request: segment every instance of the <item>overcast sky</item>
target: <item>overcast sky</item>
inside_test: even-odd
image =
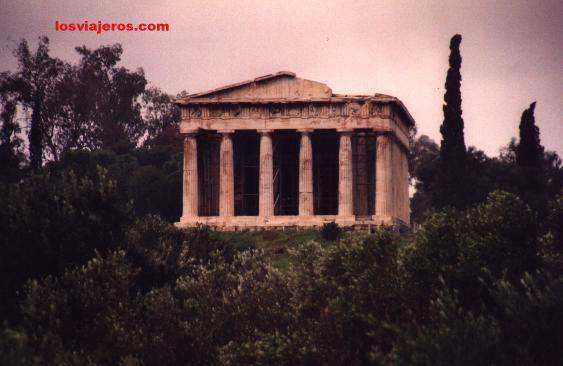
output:
[[[491,155],[498,155],[498,149],[518,134],[518,125],[522,111],[533,101],[537,101],[536,116],[544,146],[563,155],[563,1],[556,1],[409,1],[256,0],[218,1],[210,0],[102,1],[0,0],[0,71],[16,67],[11,51],[19,39],[26,38],[35,46],[37,37],[47,35],[51,41],[52,55],[69,60],[77,60],[73,47],[80,45],[92,47],[119,42],[124,46],[123,64],[130,69],[143,68],[150,83],[174,95],[181,90],[196,92],[282,70],[291,70],[301,77],[326,83],[337,93],[385,93],[401,98],[417,122],[419,134],[427,134],[438,142],[450,37],[456,33],[462,34],[462,91],[466,141]],[[165,22],[170,24],[170,32],[107,32],[100,35],[89,32],[58,32],[53,29],[56,20],[63,22]]]

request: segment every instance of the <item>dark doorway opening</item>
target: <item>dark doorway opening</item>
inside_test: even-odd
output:
[[[353,159],[354,209],[354,213],[358,218],[367,217],[374,214],[375,190],[375,135],[369,131],[357,131],[353,136],[352,143]]]
[[[299,141],[300,135],[292,131],[275,131],[273,138],[273,171],[274,177],[273,181],[274,197],[274,215],[298,215],[299,179]]]
[[[237,131],[234,136],[233,142],[234,164],[234,184],[235,194],[234,199],[235,215],[240,216],[258,216],[259,172],[259,143],[260,145],[259,135],[254,131]]]
[[[318,130],[312,136],[313,160],[313,177],[314,211],[315,215],[336,215],[338,212],[338,172],[339,167],[338,154],[339,141],[337,131],[324,131]]]
[[[198,189],[199,193],[198,206],[198,214],[201,216],[217,216],[219,212],[219,158],[220,138],[217,134],[209,133],[204,133],[198,136],[197,150],[198,170]]]

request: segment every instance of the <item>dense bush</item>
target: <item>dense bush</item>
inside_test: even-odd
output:
[[[123,248],[98,255],[84,266],[71,268],[63,274],[29,282],[22,307],[23,321],[16,327],[6,328],[0,337],[1,363],[39,364],[154,365],[194,364],[274,364],[279,365],[342,364],[554,364],[561,359],[563,314],[563,284],[561,274],[554,268],[554,239],[558,226],[538,225],[528,209],[515,195],[498,192],[491,195],[486,203],[464,213],[453,211],[432,216],[409,244],[397,245],[402,239],[391,231],[379,230],[373,234],[345,237],[329,246],[310,240],[289,251],[290,268],[284,272],[273,267],[261,251],[235,251],[221,236],[204,226],[182,231],[153,215],[138,221],[125,233]],[[553,204],[553,216],[558,214],[558,204]]]
[[[50,274],[60,274],[70,265],[84,263],[94,256],[95,249],[105,254],[123,240],[124,227],[131,221],[132,213],[130,203],[119,194],[115,181],[109,178],[106,170],[99,167],[85,174],[71,170],[60,172],[49,172],[28,178],[20,184],[0,185],[0,250],[0,267],[2,271],[0,278],[0,297],[6,300],[2,302],[2,314],[9,316],[12,312],[16,293],[27,279]]]
[[[485,203],[464,212],[448,211],[431,216],[417,234],[415,243],[406,249],[404,262],[406,273],[411,277],[409,281],[415,284],[413,291],[418,291],[420,299],[430,299],[424,295],[432,292],[439,286],[442,279],[446,282],[446,286],[459,291],[460,301],[470,308],[479,307],[481,300],[489,298],[488,292],[494,280],[504,276],[516,281],[527,271],[534,271],[539,267],[538,248],[538,231],[536,221],[532,212],[517,196],[503,192],[493,192]]]
[[[72,170],[82,174],[93,172],[100,166],[106,169],[110,178],[114,180],[119,188],[120,195],[131,202],[134,215],[140,217],[151,214],[158,215],[171,222],[176,221],[181,214],[181,154],[172,146],[157,146],[157,147],[137,149],[126,153],[118,154],[109,150],[87,151],[81,150],[68,152],[58,162],[50,164],[50,169],[58,171],[65,171]]]
[[[327,241],[335,241],[339,239],[341,235],[341,229],[337,223],[333,222],[329,222],[322,225],[320,232],[322,238]]]

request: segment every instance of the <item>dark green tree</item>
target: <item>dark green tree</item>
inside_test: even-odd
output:
[[[464,138],[464,124],[461,105],[462,101],[460,89],[461,83],[461,76],[460,69],[462,60],[459,47],[462,39],[461,35],[457,34],[451,38],[450,45],[449,67],[446,80],[443,111],[444,119],[440,129],[442,136],[440,151],[440,163],[439,184],[434,196],[434,201],[437,207],[451,206],[459,208],[466,206],[466,188],[465,179],[466,175],[467,153]]]
[[[49,55],[49,39],[41,36],[36,52],[32,53],[26,40],[21,41],[14,53],[18,63],[18,70],[13,76],[12,90],[18,94],[18,100],[27,110],[31,109],[31,117],[29,123],[29,152],[30,166],[35,172],[42,166],[45,144],[46,134],[52,122],[52,117],[46,107],[60,78],[64,63],[60,60]]]
[[[146,89],[142,96],[142,109],[143,119],[147,134],[146,139],[143,143],[143,147],[153,148],[165,146],[171,148],[176,152],[182,152],[182,139],[179,132],[180,112],[179,108],[173,103],[173,96],[167,94],[155,87]]]
[[[534,111],[537,102],[533,102],[528,109],[523,111],[519,127],[520,141],[516,149],[516,161],[519,166],[524,167],[541,167],[544,153],[544,149],[540,142],[540,134],[539,129],[535,122]]]
[[[555,187],[555,195],[561,191],[560,180],[558,188],[549,183],[552,177],[556,177],[557,175],[550,174],[553,170],[551,168],[558,163],[549,154],[545,154],[544,148],[541,144],[540,139],[540,132],[538,127],[535,122],[534,113],[536,102],[533,102],[528,109],[523,111],[519,127],[520,140],[515,150],[515,154],[517,186],[520,195],[542,218],[547,214],[549,197]]]
[[[129,150],[138,145],[140,138],[145,134],[145,129],[141,114],[141,104],[139,100],[145,90],[147,81],[141,68],[133,72],[117,64],[120,62],[123,50],[120,44],[109,45],[92,50],[84,46],[75,48],[81,57],[79,65],[75,69],[76,76],[72,90],[80,95],[74,99],[73,107],[83,123],[82,145],[90,149],[106,149],[121,153]]]
[[[69,265],[81,265],[94,256],[95,252],[106,253],[122,243],[125,228],[131,223],[133,214],[129,200],[121,192],[115,181],[109,178],[106,170],[99,166],[93,171],[81,172],[70,170],[58,172],[48,166],[39,173],[26,178],[17,184],[4,184],[0,185],[0,230],[0,296],[3,300],[0,304],[0,321],[6,320],[13,316],[18,294],[26,280],[52,274],[62,274]]]
[[[422,223],[429,212],[433,211],[432,193],[435,188],[436,180],[438,173],[439,154],[440,150],[439,146],[430,138],[426,135],[422,135],[414,140],[410,148],[410,153],[411,175],[414,181],[415,193],[411,200],[411,221],[417,224]]]
[[[17,109],[17,103],[16,96],[12,93],[5,90],[10,89],[9,85],[11,81],[10,76],[5,72],[0,75],[0,181],[5,182],[14,182],[18,180],[20,176],[22,165],[24,161],[24,155],[22,149],[22,141],[18,134],[20,131],[20,126],[15,122],[15,118]]]

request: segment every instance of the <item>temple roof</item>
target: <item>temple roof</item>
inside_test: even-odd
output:
[[[295,78],[296,74],[292,72],[288,71],[281,71],[274,74],[269,74],[252,79],[243,81],[236,83],[230,84],[213,89],[206,91],[189,95],[185,98],[198,98],[206,96],[214,95],[222,92],[237,88],[241,88],[250,85],[254,83],[262,82],[283,77]]]
[[[288,71],[281,71],[274,74],[270,74],[244,81],[219,87],[207,91],[191,94],[175,100],[175,104],[182,105],[207,104],[264,104],[317,102],[322,103],[341,103],[351,101],[369,101],[395,104],[405,115],[409,123],[414,126],[414,120],[404,105],[398,98],[388,95],[377,93],[373,95],[358,95],[336,94],[325,84],[296,77],[295,73]]]

